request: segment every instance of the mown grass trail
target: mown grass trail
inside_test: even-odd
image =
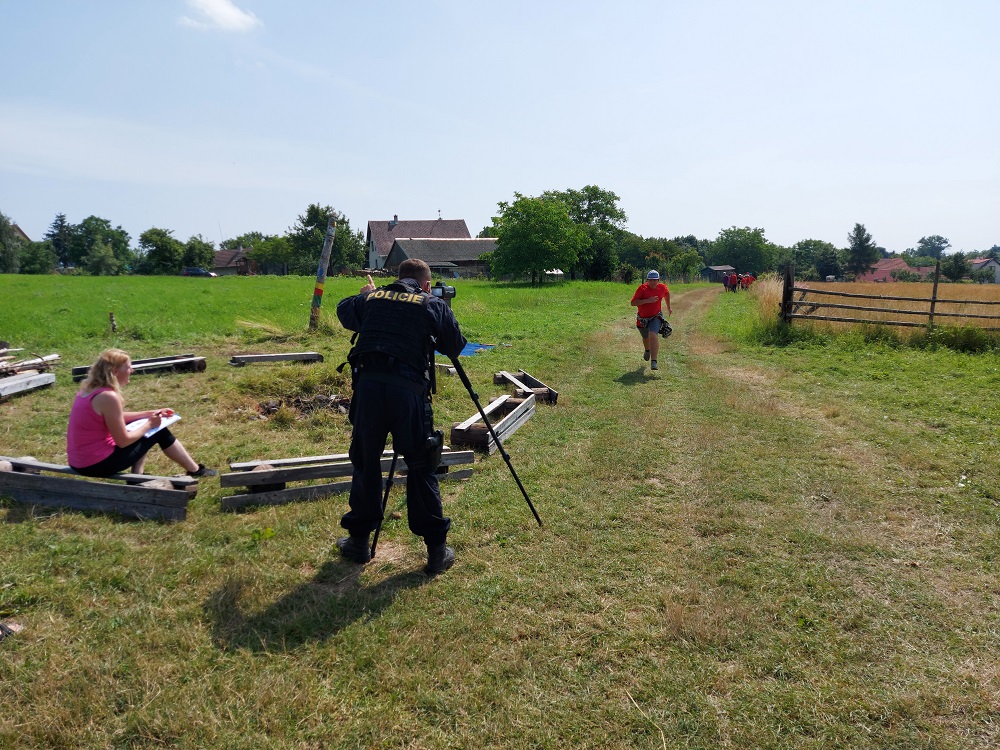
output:
[[[703,287],[674,289],[674,335],[665,343],[658,374],[645,367],[623,286],[569,284],[538,290],[491,287],[461,293],[460,318],[476,341],[512,343],[471,359],[467,369],[481,395],[489,394],[492,371],[525,369],[561,391],[558,406],[540,409],[507,445],[513,461],[546,525],[538,530],[499,455],[480,462],[472,479],[445,492],[459,558],[454,570],[431,582],[418,573],[422,550],[399,520],[387,524],[376,561],[363,569],[340,561],[332,547],[344,498],[233,514],[218,511],[218,486],[201,491],[184,524],[150,524],[8,506],[0,518],[0,617],[22,621],[27,630],[0,646],[0,678],[9,695],[0,719],[0,746],[39,747],[749,748],[987,748],[998,742],[997,505],[1000,483],[993,455],[998,402],[983,386],[996,378],[996,359],[907,350],[755,347],[736,336],[753,314],[748,298]],[[172,396],[190,404],[193,439],[217,461],[341,450],[348,436],[341,418],[323,415],[251,423],[246,410],[263,394],[343,386],[332,373],[347,339],[331,328],[327,337],[291,339],[331,355],[321,367],[233,371],[222,364],[240,341],[217,341],[208,377],[136,381],[134,399]],[[69,385],[0,406],[4,439],[21,452],[55,453]],[[444,379],[437,400],[439,422],[461,421],[473,408],[457,380]]]

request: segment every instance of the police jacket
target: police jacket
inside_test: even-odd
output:
[[[375,291],[346,298],[338,303],[337,314],[342,326],[359,334],[351,355],[352,363],[368,363],[375,368],[391,367],[394,372],[408,379],[420,382],[424,380],[432,347],[446,356],[457,356],[465,346],[466,341],[451,310],[443,300],[423,292],[418,282],[413,279],[400,279]]]

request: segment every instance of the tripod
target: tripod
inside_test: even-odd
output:
[[[469,393],[498,449],[531,511],[539,527],[543,526],[542,521],[515,470],[507,453],[487,416],[473,387],[464,369],[456,357],[449,357],[463,384]],[[378,539],[387,506],[389,494],[393,484],[393,478],[398,456],[394,448],[386,481],[384,487],[381,516],[373,536],[370,553],[374,559]]]

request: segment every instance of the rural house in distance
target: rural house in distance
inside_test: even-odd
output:
[[[484,254],[494,252],[496,248],[496,238],[458,238],[452,239],[417,238],[395,239],[384,266],[390,272],[395,272],[404,260],[415,258],[422,260],[428,264],[433,272],[452,278],[481,275],[486,272],[485,264],[480,259]]]
[[[366,239],[367,253],[367,268],[375,270],[383,269],[386,265],[386,261],[397,239],[472,239],[464,219],[446,220],[441,218],[429,220],[399,220],[398,215],[394,215],[392,221],[376,220],[368,222]]]

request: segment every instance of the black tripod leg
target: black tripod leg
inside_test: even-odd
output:
[[[387,506],[390,491],[393,485],[393,477],[397,461],[397,454],[394,448],[387,478],[384,485],[384,491],[382,503],[382,510],[381,517],[375,530],[370,550],[371,559],[375,557],[376,548]]]
[[[478,395],[474,390],[469,379],[457,357],[449,357],[452,363],[469,393],[498,449],[505,462],[539,526],[542,526],[542,521],[515,470],[507,453],[480,403]]]

